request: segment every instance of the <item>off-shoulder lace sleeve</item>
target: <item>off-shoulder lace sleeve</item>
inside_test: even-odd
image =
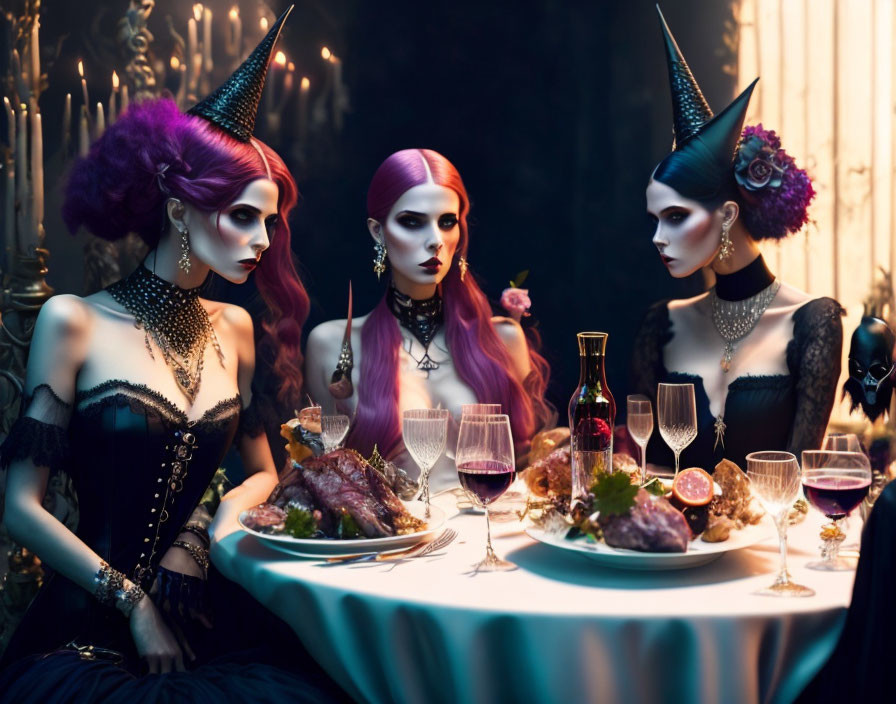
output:
[[[0,447],[0,468],[7,469],[11,463],[27,459],[32,461],[35,466],[48,468],[54,473],[63,470],[68,457],[68,444],[67,429],[72,407],[58,396],[48,384],[41,384],[35,388],[31,394],[23,399],[21,415],[13,425],[6,439]]]
[[[839,303],[830,298],[818,298],[807,303],[796,311],[793,317],[794,326],[793,339],[788,345],[787,362],[792,375],[796,376],[796,408],[793,426],[787,449],[798,457],[803,450],[816,449],[821,446],[834,402],[840,372],[843,334],[841,317],[845,313]]]
[[[672,336],[667,299],[652,305],[645,315],[635,339],[632,357],[630,386],[634,393],[641,393],[655,401],[657,385],[663,374],[663,349]]]

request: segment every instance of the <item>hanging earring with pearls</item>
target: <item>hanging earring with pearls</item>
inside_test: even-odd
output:
[[[731,225],[727,222],[722,224],[721,235],[721,245],[718,254],[718,258],[720,262],[725,262],[732,256],[734,249],[729,233]]]
[[[379,280],[381,276],[386,270],[386,260],[387,250],[384,244],[378,241],[374,243],[375,255],[373,262],[373,270]]]

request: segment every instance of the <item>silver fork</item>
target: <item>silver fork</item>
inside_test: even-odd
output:
[[[344,564],[365,562],[407,559],[419,557],[429,554],[446,546],[455,540],[457,534],[454,529],[448,528],[432,541],[414,547],[402,552],[389,554],[377,553],[370,554],[347,558],[347,559],[331,561],[331,564]]]

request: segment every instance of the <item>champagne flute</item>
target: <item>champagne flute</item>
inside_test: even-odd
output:
[[[430,517],[429,473],[445,449],[449,411],[442,409],[413,409],[404,411],[402,415],[402,434],[404,445],[421,470],[420,487],[415,499],[423,499],[425,506],[425,519]]]
[[[845,535],[841,528],[841,521],[866,498],[870,489],[872,477],[870,462],[863,452],[831,451],[806,451],[802,452],[803,472],[803,489],[808,502],[830,519],[831,523],[822,528],[822,559],[806,565],[811,569],[834,571],[851,570],[856,566],[838,554]]]
[[[627,427],[630,435],[640,449],[641,471],[641,485],[647,483],[646,466],[646,448],[654,428],[653,414],[650,400],[645,395],[628,395],[627,400]]]
[[[323,415],[321,418],[321,440],[324,446],[325,452],[330,452],[340,447],[348,432],[350,424],[350,418],[346,415]]]
[[[501,559],[494,552],[491,541],[489,505],[503,494],[513,482],[515,465],[513,439],[508,416],[503,414],[467,414],[461,419],[456,456],[457,468],[461,486],[485,509],[487,528],[486,556],[475,567],[476,571],[494,571],[515,569],[517,565]]]
[[[694,387],[692,383],[680,384],[659,383],[658,387],[657,402],[657,410],[660,433],[667,445],[673,450],[675,457],[675,475],[679,473],[680,453],[697,437],[697,425]]]
[[[810,588],[794,583],[791,579],[786,566],[787,549],[786,544],[787,517],[790,509],[799,492],[800,486],[800,468],[795,456],[789,452],[771,451],[760,451],[747,455],[747,474],[753,494],[775,522],[779,538],[780,568],[775,582],[770,586],[761,590],[756,594],[774,596],[797,597],[813,596],[815,592]]]

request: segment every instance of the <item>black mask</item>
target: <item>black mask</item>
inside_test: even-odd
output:
[[[896,344],[896,336],[886,323],[878,318],[865,316],[852,336],[849,355],[849,378],[843,386],[844,395],[849,395],[851,402],[851,412],[861,405],[864,414],[873,422],[880,416],[888,412],[894,384],[894,372],[893,351]]]

